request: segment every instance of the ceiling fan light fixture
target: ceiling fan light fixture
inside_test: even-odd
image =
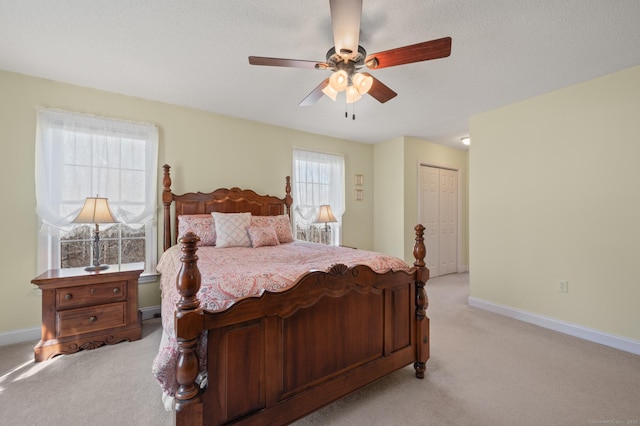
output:
[[[352,103],[358,101],[361,97],[361,95],[356,88],[353,85],[346,88],[346,102],[348,103]]]
[[[348,84],[348,75],[344,70],[340,70],[335,72],[331,75],[329,83],[333,90],[337,92],[343,91],[347,88]]]
[[[373,69],[375,69],[379,64],[379,63],[376,57],[374,57],[367,60],[366,60],[365,64],[368,68]]]
[[[359,94],[363,95],[367,93],[371,88],[373,84],[373,78],[370,76],[366,76],[360,73],[355,73],[352,79],[353,83],[359,93]]]
[[[327,86],[322,89],[322,92],[328,97],[334,101],[336,101],[336,99],[338,92],[335,90],[333,88],[329,83]]]
[[[375,77],[366,72],[359,76],[357,71],[365,66],[371,69],[378,69],[450,57],[452,41],[451,36],[394,48],[368,55],[366,49],[359,45],[360,37],[360,26],[362,19],[362,0],[329,0],[334,46],[327,51],[324,62],[270,57],[249,56],[249,64],[256,65],[323,70],[331,70],[332,74],[315,87],[298,105],[303,106],[312,105],[325,95],[336,101],[337,93],[349,89],[348,103],[353,103],[366,93],[382,104],[399,95]]]

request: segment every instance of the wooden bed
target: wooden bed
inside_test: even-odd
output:
[[[181,238],[182,265],[175,283],[180,295],[175,316],[175,328],[179,349],[177,372],[178,389],[175,394],[177,425],[224,424],[251,424],[274,425],[290,423],[391,372],[413,364],[416,377],[423,379],[429,354],[429,320],[426,314],[428,301],[424,286],[430,275],[424,261],[423,227],[417,224],[414,251],[415,265],[407,271],[391,271],[380,274],[363,265],[350,267],[336,263],[328,272],[312,271],[302,276],[292,288],[276,293],[266,291],[261,296],[242,299],[224,311],[208,312],[201,308],[196,295],[200,286],[196,235],[189,233]],[[289,177],[286,181],[285,197],[261,196],[250,190],[219,189],[211,193],[191,193],[176,195],[171,190],[170,165],[163,167],[164,249],[170,248],[177,233],[177,216],[183,214],[204,214],[212,212],[250,212],[254,215],[289,215],[292,202]],[[204,331],[208,332],[207,362],[208,386],[203,390],[196,384],[200,362],[196,348]]]

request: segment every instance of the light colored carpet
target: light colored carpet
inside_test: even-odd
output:
[[[37,363],[33,362],[33,348],[37,342],[21,343],[0,348],[0,425],[117,425],[156,426],[173,424],[173,415],[164,410],[160,397],[160,389],[151,373],[151,363],[159,346],[161,331],[160,318],[143,322],[142,339],[134,342],[123,342],[116,345],[56,357],[49,361]]]
[[[427,285],[430,301],[428,314],[431,319],[431,353],[425,380],[416,380],[412,366],[400,370],[298,421],[295,425],[541,425],[640,424],[640,357],[467,306],[468,274],[459,274],[432,279]],[[172,414],[164,411],[160,402],[159,388],[151,375],[151,363],[160,341],[160,321],[156,319],[143,322],[143,339],[60,357],[45,363],[33,363],[32,342],[0,347],[0,425],[173,425]]]

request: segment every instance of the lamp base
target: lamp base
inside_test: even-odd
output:
[[[86,272],[87,271],[98,271],[107,269],[111,266],[104,264],[102,265],[91,265],[84,268]]]

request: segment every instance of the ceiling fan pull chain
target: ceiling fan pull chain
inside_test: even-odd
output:
[[[352,103],[352,120],[355,120],[355,103],[356,102]]]

